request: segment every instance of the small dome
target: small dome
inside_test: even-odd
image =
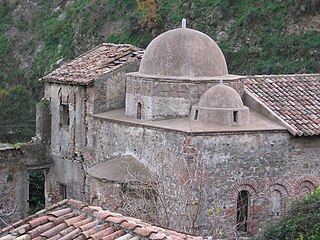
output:
[[[130,155],[125,155],[123,156],[114,158],[103,163],[98,164],[87,170],[88,174],[96,178],[104,181],[127,182],[135,182],[148,183],[155,182],[156,176],[152,171],[145,166],[134,157]]]
[[[232,88],[222,84],[219,84],[212,87],[205,92],[201,97],[199,101],[199,107],[216,108],[241,108],[244,106],[241,98],[239,94]]]
[[[228,73],[227,65],[223,54],[218,45],[207,35],[198,31],[186,28],[180,28],[165,32],[154,39],[148,46],[142,58],[139,70],[139,73],[154,76],[166,76],[171,77],[175,76],[194,77],[210,77],[227,75]]]

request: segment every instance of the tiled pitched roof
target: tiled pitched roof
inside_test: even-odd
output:
[[[76,58],[70,62],[63,65],[46,76],[41,79],[45,81],[69,84],[87,85],[93,82],[97,78],[103,76],[103,75],[116,70],[136,60],[141,59],[143,52],[142,50],[131,45],[125,44],[117,44],[103,43]]]
[[[13,239],[22,240],[26,240],[35,239],[39,240],[45,239],[56,240],[54,239],[67,240],[75,239],[78,240],[84,240],[88,239],[93,240],[106,240],[117,239],[121,240],[158,239],[174,239],[178,240],[187,239],[196,239],[201,240],[201,237],[196,237],[170,230],[150,225],[138,219],[121,215],[104,210],[100,207],[89,206],[81,202],[74,200],[65,200],[53,205],[46,209],[42,210],[31,216],[5,228],[0,231],[0,240],[9,240]]]
[[[277,75],[255,76],[248,76],[245,83],[246,89],[256,97],[268,108],[282,120],[289,125],[289,126],[295,133],[295,135],[304,136],[320,135],[320,74],[302,74],[298,75]]]

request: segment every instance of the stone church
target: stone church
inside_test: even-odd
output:
[[[305,196],[317,187],[320,183],[320,74],[241,76],[229,74],[225,57],[217,44],[207,34],[187,28],[178,28],[164,33],[155,38],[145,50],[126,44],[102,44],[85,53],[42,78],[45,83],[44,97],[38,105],[37,124],[37,137],[47,146],[47,157],[52,163],[46,174],[46,204],[52,204],[65,198],[71,198],[97,205],[138,217],[162,226],[204,235],[212,235],[212,229],[219,229],[219,234],[224,235],[235,232],[246,234],[256,234],[269,221],[283,215],[292,201]]]

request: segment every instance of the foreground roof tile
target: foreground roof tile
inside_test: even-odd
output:
[[[154,226],[132,217],[126,217],[120,214],[107,211],[99,207],[89,206],[77,200],[70,200],[58,203],[53,206],[49,206],[45,211],[41,211],[41,216],[36,214],[26,218],[1,230],[0,231],[0,240],[9,240],[14,239],[23,240],[40,239],[57,240],[67,240],[71,239],[82,240],[94,240],[99,239],[109,240],[113,239],[126,240],[153,239],[151,240],[162,239],[203,239],[196,237],[159,227]],[[93,212],[86,212],[87,208],[93,210]]]

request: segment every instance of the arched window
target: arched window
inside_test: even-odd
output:
[[[239,192],[237,202],[237,230],[241,232],[247,232],[248,230],[248,219],[249,201],[249,195],[248,191],[243,190]]]
[[[308,196],[311,192],[311,190],[306,186],[302,186],[302,188],[301,188],[299,193],[299,197],[304,198]]]
[[[141,109],[142,107],[140,102],[138,102],[137,107],[137,119],[141,119]]]
[[[281,192],[277,190],[274,190],[271,194],[271,199],[270,214],[273,216],[279,216],[281,215],[283,203],[282,200]]]

